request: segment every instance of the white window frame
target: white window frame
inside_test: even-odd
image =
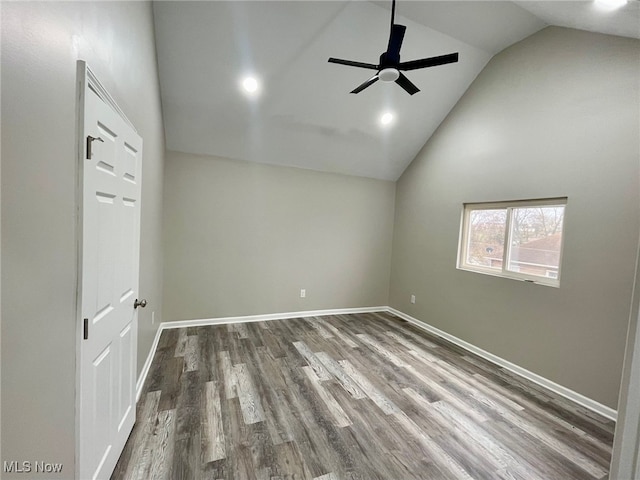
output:
[[[511,222],[513,209],[521,208],[550,207],[564,207],[566,220],[566,213],[567,197],[556,198],[483,203],[467,203],[463,204],[457,262],[457,269],[534,283],[558,288],[560,284],[561,271],[564,242],[564,220],[562,235],[557,278],[529,274],[506,269],[510,262],[511,242]],[[498,209],[506,210],[507,215],[505,226],[502,265],[502,270],[466,263],[469,234],[469,220],[472,211],[481,210],[495,210]]]

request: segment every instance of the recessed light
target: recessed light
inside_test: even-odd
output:
[[[242,87],[244,91],[250,94],[255,94],[258,92],[259,88],[259,83],[257,79],[253,77],[245,77],[242,81]]]
[[[394,118],[393,114],[389,112],[385,112],[380,118],[380,123],[385,126],[389,125],[393,122]]]
[[[595,5],[596,5],[602,9],[607,10],[613,10],[621,7],[627,4],[627,0],[594,0]]]

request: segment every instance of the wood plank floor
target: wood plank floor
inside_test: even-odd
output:
[[[137,421],[113,475],[112,479],[313,479],[317,480],[358,479],[438,479],[583,480],[608,478],[614,423],[522,379],[389,314],[374,313],[164,330],[137,408]]]

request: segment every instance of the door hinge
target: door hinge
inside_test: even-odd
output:
[[[84,318],[83,335],[84,340],[87,340],[88,338],[88,318]]]
[[[92,157],[92,145],[93,141],[105,142],[102,138],[98,137],[93,137],[89,135],[88,137],[87,135],[86,146],[86,159],[90,160]]]

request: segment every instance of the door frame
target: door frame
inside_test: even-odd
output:
[[[610,474],[611,480],[623,480],[635,478],[640,474],[640,245],[637,256],[633,290],[622,377],[618,405],[618,414],[615,431]]]
[[[84,329],[82,312],[83,276],[83,216],[84,212],[83,203],[84,170],[86,153],[85,130],[85,103],[88,90],[92,91],[119,116],[123,119],[128,126],[138,133],[135,127],[84,60],[78,60],[76,71],[76,174],[75,200],[76,210],[75,214],[76,222],[76,230],[75,234],[76,242],[76,280],[75,301],[76,305],[75,320],[76,324],[75,399],[75,455],[74,478],[80,479],[80,437],[81,375],[81,353]]]

